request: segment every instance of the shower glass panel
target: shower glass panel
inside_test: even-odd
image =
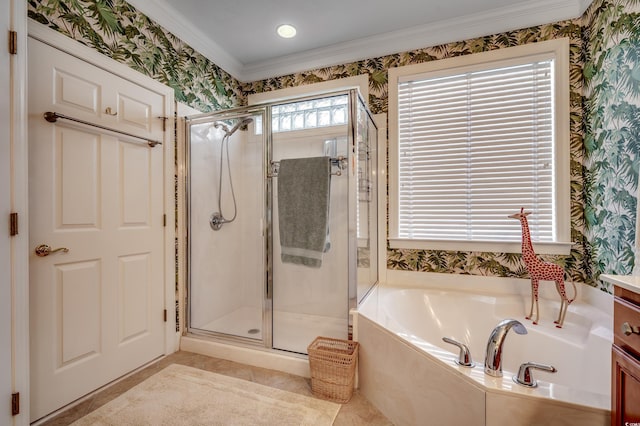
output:
[[[263,162],[265,146],[264,131],[256,132],[255,122],[262,123],[264,111],[197,117],[190,118],[187,127],[190,141],[187,146],[188,162],[188,193],[189,284],[188,325],[191,333],[211,333],[262,342],[264,338],[265,260],[265,238],[263,234],[265,196]]]
[[[331,125],[335,122],[347,123],[347,119],[332,121],[332,115],[348,114],[349,95],[343,95],[307,100],[318,106],[317,121],[323,126],[297,131],[276,131],[274,126],[272,149],[273,161],[278,162],[287,159],[300,159],[316,157],[331,157],[334,161],[329,178],[329,247],[322,256],[321,265],[314,267],[283,261],[280,237],[281,228],[289,224],[280,220],[279,203],[280,191],[315,191],[314,187],[296,188],[300,181],[293,182],[293,187],[285,187],[275,177],[273,187],[273,348],[305,354],[308,346],[316,336],[322,336],[347,339],[348,335],[349,283],[349,253],[348,188],[349,128],[347,124]],[[287,111],[295,107],[287,103],[273,106],[274,111]],[[279,128],[288,127],[288,123],[282,121]]]
[[[378,280],[378,212],[377,208],[378,202],[377,196],[378,192],[377,166],[378,162],[377,143],[377,129],[371,116],[362,99],[358,97],[357,108],[356,133],[357,159],[357,275],[357,300],[359,304]]]

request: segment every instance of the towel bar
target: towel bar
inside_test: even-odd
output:
[[[342,176],[342,170],[345,170],[347,167],[347,159],[341,155],[337,157],[333,157],[329,160],[331,160],[331,167],[335,166],[339,169],[336,171],[332,171],[330,175],[338,176]],[[270,166],[271,170],[267,175],[268,178],[277,177],[279,169],[280,161],[271,161]]]

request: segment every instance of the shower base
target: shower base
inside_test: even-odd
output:
[[[252,348],[229,343],[225,343],[200,336],[195,336],[187,335],[180,338],[180,349],[184,351],[200,354],[262,368],[280,371],[304,377],[310,377],[309,363],[307,357],[300,355],[258,347]]]
[[[348,335],[348,321],[347,319],[279,311],[274,311],[273,320],[273,348],[305,354],[307,353],[307,346],[318,336],[346,339]]]
[[[273,348],[297,353],[306,354],[308,345],[318,336],[346,339],[348,334],[348,323],[346,319],[280,311],[274,311],[273,320]],[[259,341],[264,337],[262,331],[263,325],[262,313],[259,308],[249,307],[242,307],[201,327],[193,327],[198,329],[252,339]]]
[[[307,354],[307,347],[317,336],[332,337],[338,339],[346,339],[348,334],[348,323],[346,319],[279,311],[273,311],[273,348],[303,354]],[[201,330],[210,331],[240,337],[244,337],[258,341],[262,340],[262,313],[259,308],[244,306],[200,327],[193,327]]]
[[[209,331],[253,339],[262,340],[262,335],[263,321],[261,309],[253,307],[241,307],[201,327],[194,327],[199,329]]]
[[[181,337],[180,348],[183,350],[251,365],[285,372],[309,378],[309,367],[306,355],[308,345],[318,336],[341,338],[347,338],[348,332],[348,320],[321,316],[275,311],[273,317],[274,324],[273,331],[273,349],[260,347],[250,347],[226,342],[202,336],[189,335]],[[247,307],[242,307],[197,329],[256,339],[258,342],[262,337],[262,314],[260,309]],[[259,329],[259,333],[249,333],[253,329]]]

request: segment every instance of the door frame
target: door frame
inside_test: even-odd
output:
[[[177,161],[177,204],[182,212],[186,212],[187,201],[186,200],[186,179],[187,175],[186,164],[187,141],[188,143],[186,117],[202,113],[202,112],[183,103],[176,102],[176,141],[177,147],[176,151]],[[187,297],[187,223],[186,214],[178,214],[176,221],[177,242],[176,246],[177,252],[177,265],[178,269],[177,282],[178,301],[177,306],[178,313],[180,319],[177,331],[179,338],[186,333]]]
[[[2,374],[10,374],[12,391],[20,394],[20,406],[19,414],[12,417],[12,425],[29,425],[29,296],[28,203],[27,106],[26,88],[27,82],[27,3],[19,0],[0,0],[0,10],[5,17],[9,29],[17,32],[17,53],[9,56],[8,65],[9,95],[0,101],[0,125],[9,131],[8,143],[10,155],[1,159],[0,164],[10,170],[9,182],[6,182],[8,199],[3,198],[2,203],[10,211],[18,214],[18,234],[0,243],[10,253],[10,270],[2,271],[2,297],[9,296],[11,305],[11,342],[5,346],[5,342],[1,342],[4,350],[10,351],[12,361],[10,365],[2,365]],[[2,405],[8,409],[8,401],[2,400]],[[7,217],[1,217],[2,224],[6,224]]]

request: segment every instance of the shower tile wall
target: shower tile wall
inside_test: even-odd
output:
[[[214,231],[209,224],[210,216],[218,210],[218,188],[220,175],[222,130],[214,128],[212,124],[200,124],[192,127],[190,191],[192,195],[190,210],[191,222],[190,237],[191,251],[190,326],[194,328],[260,339],[262,327],[262,292],[264,279],[262,221],[263,210],[262,183],[262,138],[253,136],[252,131],[239,131],[230,137],[228,142],[230,171],[237,204],[237,216],[235,221],[223,225],[220,230]],[[222,210],[227,219],[231,219],[234,210],[228,175],[226,152],[222,157]]]

